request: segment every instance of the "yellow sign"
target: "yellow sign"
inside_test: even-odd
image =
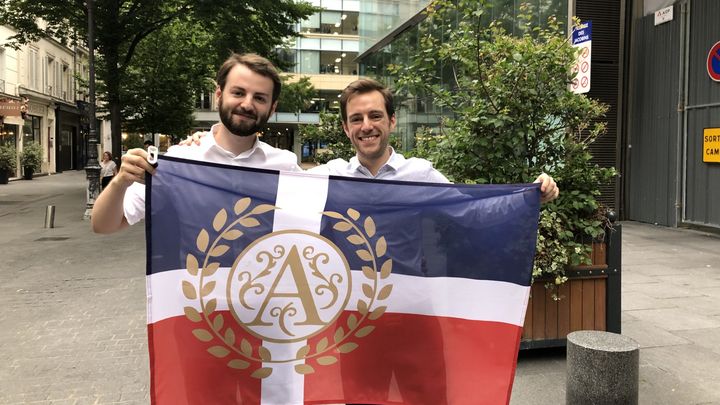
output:
[[[720,163],[720,128],[705,128],[703,134],[703,162],[710,163]]]

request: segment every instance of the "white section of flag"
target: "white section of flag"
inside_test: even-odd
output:
[[[382,284],[394,284],[390,297],[382,303],[388,306],[387,313],[403,313],[505,323],[519,326],[523,325],[525,308],[530,291],[529,287],[506,282],[449,277],[418,277],[396,274],[391,274]],[[148,322],[153,323],[176,316],[184,316],[183,306],[196,306],[184,298],[181,288],[182,279],[194,282],[185,269],[161,272],[148,276],[148,295],[152,301]],[[353,290],[346,310],[355,311],[357,300],[365,296],[360,287],[369,280],[359,271],[351,271]],[[229,268],[221,268],[207,281],[216,280],[216,291],[225,291]],[[218,298],[217,310],[228,310],[227,298],[223,295],[211,298]]]
[[[280,172],[275,206],[280,208],[274,211],[273,232],[292,229],[297,229],[315,233],[319,233],[322,219],[322,212],[326,204],[328,189],[328,176],[306,176],[295,173]],[[261,405],[304,404],[304,375],[295,372],[293,363],[275,364],[272,374],[261,381]],[[262,345],[271,351],[274,358],[292,358],[300,347],[306,345],[305,341],[296,342],[291,344],[278,344],[265,341]]]

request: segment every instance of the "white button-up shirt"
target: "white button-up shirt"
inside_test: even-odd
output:
[[[202,136],[199,146],[173,146],[167,150],[166,156],[176,157],[201,161],[255,168],[289,171],[302,171],[297,162],[297,157],[293,152],[273,147],[257,139],[252,148],[238,155],[224,149],[217,144],[214,136],[216,124],[206,136]],[[145,185],[138,183],[134,183],[126,191],[123,203],[125,217],[131,225],[145,218]]]
[[[448,179],[441,173],[432,167],[432,163],[424,159],[416,158],[411,158],[407,159],[401,154],[396,153],[391,147],[391,154],[389,159],[378,171],[377,175],[373,176],[371,172],[359,162],[357,156],[351,158],[349,162],[342,159],[335,159],[325,164],[309,169],[309,173],[325,174],[360,178],[394,180],[419,182],[450,183]]]

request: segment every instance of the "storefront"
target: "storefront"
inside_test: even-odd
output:
[[[56,125],[55,129],[56,137],[50,139],[50,145],[55,144],[55,169],[57,173],[67,170],[78,170],[84,168],[84,143],[81,136],[80,125],[80,112],[77,107],[58,103],[56,110]]]

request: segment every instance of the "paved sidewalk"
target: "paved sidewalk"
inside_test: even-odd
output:
[[[149,404],[148,389],[149,381],[145,318],[144,229],[138,225],[116,235],[100,236],[90,233],[88,222],[84,221],[85,180],[83,172],[66,172],[29,181],[15,181],[0,187],[0,306],[0,404],[42,403],[47,404]],[[623,224],[623,332],[640,342],[640,404],[720,404],[720,237],[690,230],[671,229],[630,222]],[[538,350],[520,355],[511,405],[564,403],[565,355],[564,350]],[[55,229],[43,229],[45,206],[56,205]]]

